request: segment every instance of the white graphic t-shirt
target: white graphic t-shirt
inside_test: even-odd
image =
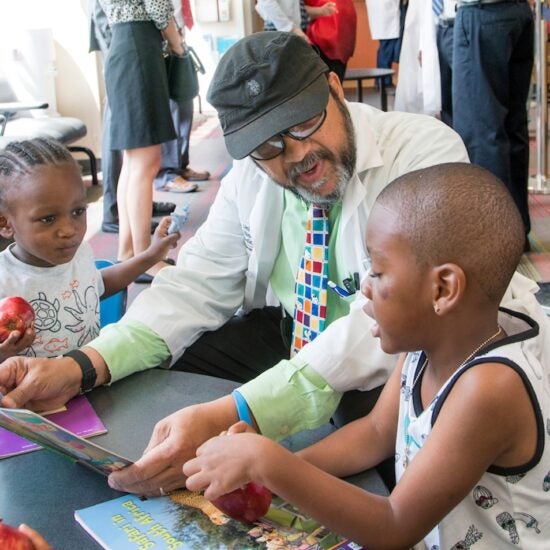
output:
[[[513,468],[490,466],[467,496],[416,546],[413,550],[502,550],[506,549],[529,550],[548,550],[550,546],[550,372],[546,327],[541,327],[529,317],[501,307],[498,324],[507,332],[507,337],[483,348],[478,355],[459,368],[445,383],[429,405],[423,408],[420,396],[420,374],[425,355],[419,352],[409,354],[403,367],[398,430],[396,444],[396,479],[400,480],[408,465],[421,450],[431,431],[446,398],[453,389],[455,382],[468,369],[484,363],[498,362],[515,370],[520,375],[531,398],[538,424],[538,443],[533,458],[524,465]]]
[[[103,279],[97,268],[90,245],[83,241],[71,262],[53,267],[37,267],[25,264],[16,258],[11,251],[13,244],[0,253],[0,299],[10,296],[21,296],[31,304],[35,311],[35,325],[36,337],[31,347],[23,351],[21,355],[44,357],[56,356],[85,345],[99,334],[99,300],[104,291]]]

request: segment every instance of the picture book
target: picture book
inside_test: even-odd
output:
[[[106,428],[86,397],[82,395],[75,398],[69,401],[66,406],[59,410],[41,414],[47,416],[50,421],[75,434],[82,437],[89,437],[102,434],[107,432]],[[0,428],[0,459],[15,455],[32,451],[42,448],[40,446],[5,429]]]
[[[26,409],[14,409],[0,408],[0,426],[49,450],[56,452],[73,461],[83,465],[99,473],[107,476],[113,471],[121,469],[131,464],[132,462],[85,439],[76,435],[45,417]],[[3,443],[2,433],[0,441]]]
[[[317,522],[302,515],[292,506],[275,496],[266,515],[254,524],[245,524],[226,516],[199,493],[179,490],[162,497],[148,499],[134,495],[127,495],[76,511],[75,519],[104,549],[115,550],[147,549],[190,550],[209,548],[246,550],[250,549],[341,550],[359,550],[363,547],[329,531]]]

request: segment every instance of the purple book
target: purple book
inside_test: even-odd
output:
[[[48,415],[47,418],[52,422],[81,437],[89,437],[102,434],[107,432],[107,430],[88,400],[85,396],[78,396],[69,401],[66,406],[66,410]],[[0,459],[36,450],[42,447],[3,428],[0,428]]]

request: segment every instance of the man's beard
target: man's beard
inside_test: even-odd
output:
[[[356,163],[356,151],[355,136],[352,122],[348,111],[344,104],[337,96],[333,95],[335,101],[343,120],[346,140],[344,145],[339,151],[335,152],[322,148],[310,153],[299,163],[294,164],[287,172],[288,181],[284,183],[278,183],[304,199],[307,203],[314,204],[327,208],[340,202],[343,197],[348,184],[354,172]],[[325,160],[333,165],[334,171],[333,175],[336,179],[336,185],[333,191],[327,195],[321,195],[315,192],[324,186],[328,179],[326,175],[312,185],[305,187],[301,186],[298,179],[300,174],[312,168],[320,160]]]
[[[343,120],[346,140],[344,146],[335,153],[327,149],[323,148],[308,154],[300,163],[294,165],[288,172],[289,183],[288,187],[305,200],[306,202],[324,207],[329,207],[341,201],[343,197],[348,184],[354,172],[356,163],[356,150],[354,130],[348,110],[338,97],[333,95],[335,101]],[[321,195],[315,192],[324,186],[329,178],[325,176],[311,186],[305,187],[301,186],[298,179],[300,174],[312,168],[320,160],[325,160],[332,164],[336,181],[336,185],[333,191],[327,195]]]

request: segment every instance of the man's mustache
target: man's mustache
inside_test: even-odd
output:
[[[331,152],[325,149],[322,149],[317,151],[311,152],[306,155],[303,160],[298,163],[296,163],[288,169],[287,174],[289,180],[293,181],[303,173],[312,169],[319,160],[327,160],[333,162],[337,161],[335,155]]]

